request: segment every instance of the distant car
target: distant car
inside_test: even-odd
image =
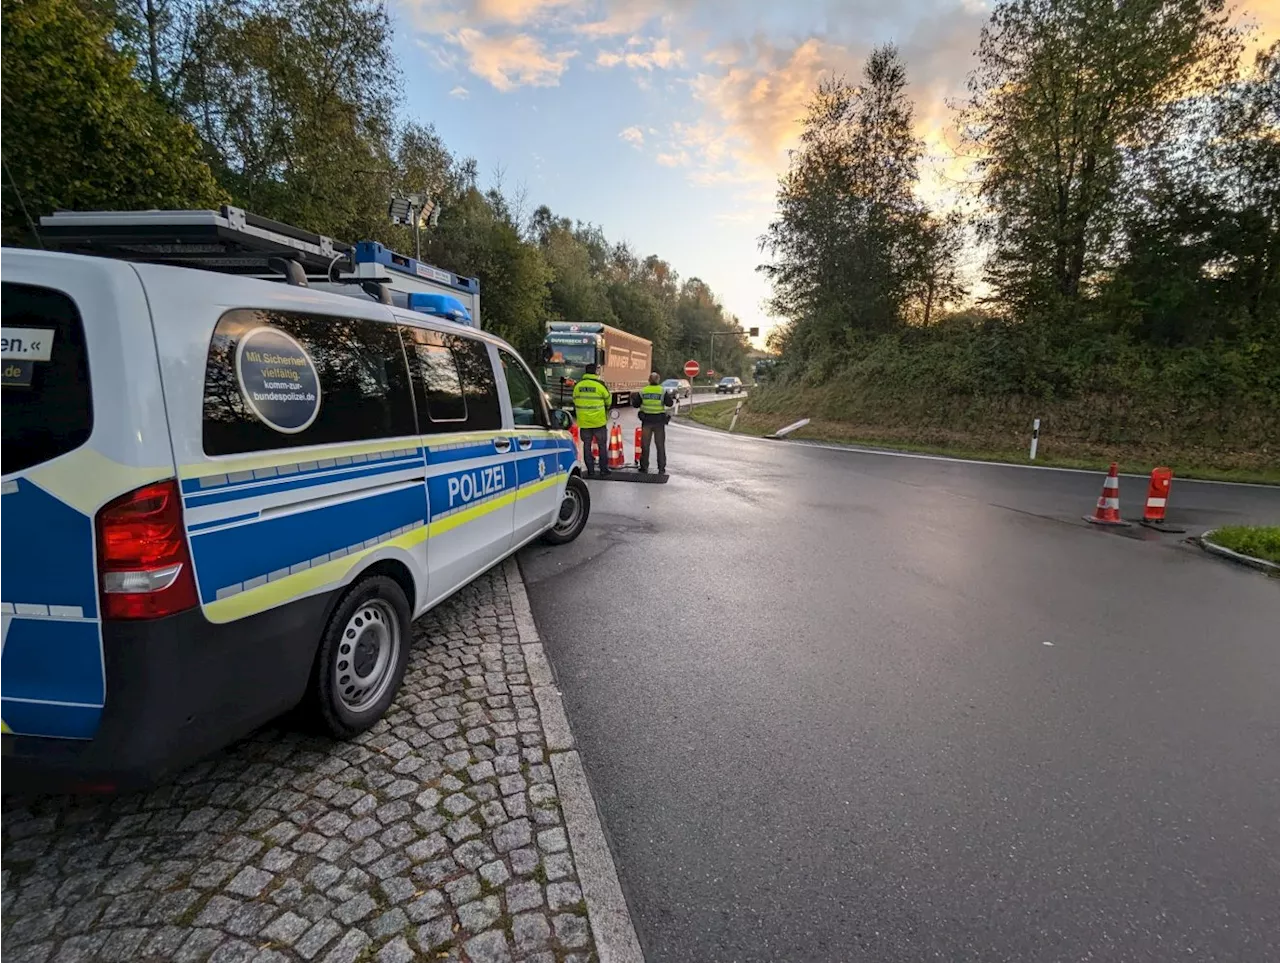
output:
[[[676,398],[689,398],[691,395],[691,387],[690,383],[687,379],[671,378],[666,380],[661,384],[665,390],[674,393]]]
[[[741,379],[731,376],[722,378],[716,386],[716,394],[723,393],[727,394],[732,393],[736,394],[743,390]]]

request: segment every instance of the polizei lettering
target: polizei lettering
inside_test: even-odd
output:
[[[502,491],[505,486],[505,465],[499,465],[465,473],[448,479],[447,487],[450,509],[460,503],[464,504]]]

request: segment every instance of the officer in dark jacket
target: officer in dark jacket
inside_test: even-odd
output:
[[[639,417],[642,425],[642,444],[639,469],[642,473],[648,471],[651,442],[656,442],[657,452],[657,465],[659,474],[666,475],[665,427],[671,419],[666,410],[673,402],[670,392],[664,390],[661,384],[661,375],[657,372],[652,372],[649,378],[649,384],[639,391],[641,401]]]

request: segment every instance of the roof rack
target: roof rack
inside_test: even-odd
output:
[[[369,299],[479,328],[479,282],[400,255],[375,242],[345,243],[227,205],[217,210],[181,210],[60,212],[41,218],[41,235],[48,247],[65,252],[192,268],[273,280]]]
[[[243,275],[283,274],[288,283],[306,287],[308,274],[338,281],[340,271],[351,272],[353,246],[224,204],[220,210],[59,212],[41,218],[41,236],[50,246],[65,252],[111,257],[130,261],[183,266]]]

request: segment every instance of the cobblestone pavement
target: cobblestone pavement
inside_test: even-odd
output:
[[[401,697],[376,728],[349,743],[338,743],[277,729],[263,731],[149,793],[110,800],[54,797],[3,800],[3,963],[94,960],[233,963],[286,961],[406,963],[414,959],[586,963],[598,957],[554,779],[543,720],[533,693],[502,568],[485,576],[418,622]]]

